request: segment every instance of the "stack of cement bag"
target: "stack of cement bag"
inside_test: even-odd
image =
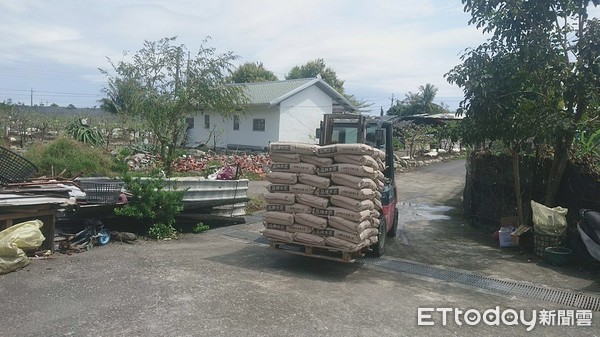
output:
[[[264,217],[264,236],[275,242],[295,243],[305,245],[331,247],[344,251],[355,252],[376,243],[381,209],[381,194],[384,184],[384,168],[385,152],[364,144],[338,144],[322,146],[299,143],[271,143],[270,153],[273,164],[266,177],[270,184],[265,198],[268,204]]]

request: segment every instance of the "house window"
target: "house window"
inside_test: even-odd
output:
[[[253,119],[253,131],[265,131],[265,119]]]
[[[209,116],[208,114],[204,116],[204,125],[205,129],[209,129],[210,127],[210,114]]]
[[[193,129],[194,127],[194,119],[192,116],[191,118],[187,118],[185,119],[186,123],[187,129]]]
[[[239,118],[238,116],[234,116],[233,119],[233,130],[239,130]]]

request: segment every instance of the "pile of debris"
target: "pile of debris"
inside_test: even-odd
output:
[[[260,176],[264,176],[266,169],[271,163],[269,156],[264,154],[237,154],[233,155],[217,154],[213,152],[196,151],[198,152],[180,156],[173,164],[173,172],[198,172],[207,173],[208,171],[217,170],[224,167],[234,167],[241,173],[252,173]],[[143,152],[139,152],[125,158],[126,163],[131,171],[139,172],[148,171],[157,166],[157,162],[160,158],[158,156]]]
[[[236,167],[244,173],[251,173],[259,175],[264,175],[267,167],[269,167],[271,163],[269,156],[262,154],[225,155],[221,155],[212,153],[208,153],[201,157],[199,157],[188,155],[180,157],[174,164],[173,168],[175,172],[188,172],[192,171],[197,172],[205,171],[216,164],[221,167]]]
[[[364,144],[338,144],[323,146],[295,143],[273,143],[270,147],[272,166],[266,177],[271,184],[267,187],[270,193],[264,196],[268,203],[264,219],[265,230],[261,233],[273,242],[286,242],[317,247],[331,247],[343,251],[356,252],[377,242],[380,213],[382,209],[381,201],[384,177],[383,173],[385,152]]]

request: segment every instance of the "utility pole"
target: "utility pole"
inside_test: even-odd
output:
[[[392,93],[391,102],[390,108],[393,108],[394,100],[394,93]]]
[[[33,107],[33,88],[31,88],[30,101],[30,106]]]

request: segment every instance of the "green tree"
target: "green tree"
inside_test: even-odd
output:
[[[295,79],[319,77],[347,99],[353,105],[358,108],[359,111],[366,111],[373,105],[363,100],[351,95],[345,93],[344,85],[344,81],[339,79],[335,71],[331,68],[327,67],[323,59],[317,59],[310,61],[303,65],[293,67],[285,77],[286,80]]]
[[[153,42],[145,41],[144,47],[135,54],[130,61],[109,62],[115,75],[111,76],[109,71],[101,70],[108,78],[108,84],[104,90],[109,101],[103,101],[118,113],[125,113],[142,118],[156,138],[165,173],[170,176],[172,164],[176,158],[176,149],[184,138],[186,126],[185,117],[203,111],[218,112],[225,117],[237,114],[236,110],[248,104],[241,87],[228,85],[228,80],[234,67],[232,62],[239,57],[230,52],[218,54],[214,48],[204,46],[205,39],[194,57],[184,45],[174,45],[176,38],[172,37]]]
[[[235,83],[251,83],[258,82],[277,81],[278,79],[276,75],[271,71],[267,70],[261,62],[247,62],[238,67],[233,73],[231,77],[231,81]]]
[[[489,140],[500,140],[510,147],[513,157],[513,167],[515,182],[515,189],[519,189],[519,152],[526,139],[533,139],[539,143],[545,142],[554,146],[553,164],[547,182],[545,204],[551,206],[556,204],[558,190],[566,165],[570,148],[578,125],[590,113],[598,114],[597,88],[599,83],[598,61],[600,40],[598,19],[588,20],[587,11],[590,1],[572,0],[508,1],[462,0],[466,10],[472,14],[470,22],[493,36],[488,41],[475,49],[467,51],[462,57],[463,62],[446,74],[448,81],[462,87],[466,98],[461,103],[460,111],[465,113],[466,142],[474,143]],[[600,1],[594,0],[592,4],[597,5]]]
[[[435,109],[434,108],[435,104],[433,102],[438,90],[438,88],[428,82],[425,86],[420,86],[419,88],[420,92],[420,96],[422,100],[422,104],[424,113],[428,114],[432,114]]]
[[[408,92],[405,96],[404,100],[398,100],[395,105],[390,108],[386,114],[390,115],[409,116],[419,114],[432,114],[448,112],[448,109],[441,105],[433,103],[438,90],[434,85],[428,83],[425,85],[420,85],[418,93]]]
[[[285,77],[286,80],[295,79],[319,77],[337,91],[341,94],[344,94],[344,81],[339,79],[338,78],[336,72],[331,68],[326,66],[324,59],[316,59],[311,61],[310,61],[303,65],[293,67],[290,71]]]

